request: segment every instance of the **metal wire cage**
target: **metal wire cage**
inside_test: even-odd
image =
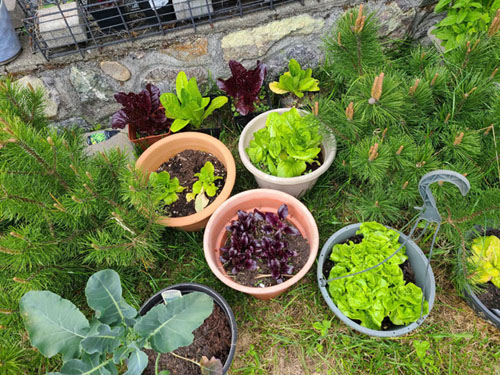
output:
[[[56,0],[50,4],[43,4],[41,0],[16,0],[25,13],[24,25],[31,38],[34,52],[40,51],[46,59],[77,53],[83,56],[84,51],[139,39],[150,36],[165,34],[169,32],[192,27],[196,31],[197,26],[240,16],[264,9],[272,9],[276,6],[296,2],[303,4],[303,0],[65,0]]]

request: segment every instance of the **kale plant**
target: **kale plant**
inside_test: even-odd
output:
[[[213,111],[223,106],[229,100],[224,96],[219,96],[211,100],[209,97],[202,97],[195,78],[193,77],[188,81],[186,73],[182,71],[177,75],[176,82],[176,95],[172,93],[165,93],[161,95],[160,100],[165,109],[166,116],[174,120],[171,128],[172,132],[176,132],[182,129],[189,124],[196,128],[200,128],[203,120],[204,120],[213,113]]]
[[[213,183],[217,180],[223,178],[220,176],[214,176],[214,167],[211,162],[207,161],[201,169],[199,173],[195,173],[195,176],[199,179],[192,185],[192,192],[186,194],[187,203],[194,199],[195,201],[195,208],[196,212],[200,212],[208,205],[209,201],[207,197],[213,197],[217,193],[218,187]]]
[[[307,168],[307,164],[318,163],[318,156],[321,151],[321,147],[322,136],[317,122],[313,120],[312,116],[308,116],[302,117],[295,107],[290,110],[280,115],[279,113],[270,113],[266,122],[266,127],[261,129],[254,133],[254,138],[246,149],[247,154],[254,165],[265,172],[278,177],[293,177],[302,175]]]
[[[279,283],[283,282],[283,274],[290,275],[295,271],[290,262],[291,258],[298,256],[297,252],[289,248],[284,235],[296,236],[300,235],[299,230],[285,222],[288,215],[288,206],[284,204],[279,207],[277,213],[267,212],[262,212],[255,208],[253,212],[237,211],[238,219],[232,221],[230,225],[226,227],[230,234],[228,245],[220,248],[221,254],[221,262],[231,268],[231,273],[236,274],[244,270],[257,270],[261,264],[266,264],[271,271],[271,276]]]
[[[161,173],[152,172],[149,177],[149,183],[153,188],[153,200],[157,202],[162,201],[167,205],[171,204],[178,200],[178,193],[182,192],[186,187],[181,186],[177,177],[171,178],[169,173],[166,171],[159,172]]]
[[[21,298],[20,307],[31,342],[43,355],[49,358],[61,353],[64,363],[57,374],[63,375],[84,374],[118,374],[118,368],[127,367],[126,375],[141,375],[148,363],[148,357],[143,348],[152,349],[158,353],[167,353],[192,343],[194,338],[192,331],[199,327],[213,311],[213,301],[211,297],[201,292],[193,292],[171,301],[156,305],[143,316],[137,316],[137,311],[123,299],[119,275],[110,269],[97,272],[89,278],[85,291],[88,304],[96,313],[89,321],[77,308],[73,303],[49,291],[30,291]],[[198,365],[202,368],[202,372],[207,373],[207,367],[218,361],[217,370],[209,374],[222,374],[221,362],[213,358],[211,363],[205,356]],[[158,375],[158,362],[155,367]]]
[[[247,115],[255,110],[255,104],[259,99],[259,93],[262,87],[267,71],[266,65],[257,60],[256,68],[248,70],[244,68],[242,64],[234,60],[230,60],[229,65],[232,75],[229,79],[225,80],[219,78],[217,81],[217,86],[227,94],[232,97],[235,103],[235,109],[243,116]]]
[[[304,97],[304,92],[309,91],[311,92],[320,90],[318,86],[319,80],[312,78],[312,69],[303,70],[300,65],[295,59],[291,59],[289,63],[289,71],[282,74],[279,78],[279,82],[270,82],[269,87],[274,93],[283,94],[292,93],[299,98]]]
[[[369,271],[353,276],[331,281],[329,285],[329,293],[341,312],[351,319],[360,321],[362,326],[373,329],[381,329],[382,321],[388,316],[394,325],[404,325],[417,321],[420,317],[423,292],[417,285],[405,282],[400,264],[404,263],[407,259],[403,248],[385,263]],[[398,233],[376,222],[365,222],[355,234],[363,234],[363,239],[358,245],[352,242],[334,245],[330,258],[335,264],[328,275],[330,279],[358,272],[371,267],[381,262],[397,250],[400,246]],[[424,301],[423,315],[428,313],[428,302]]]
[[[115,94],[116,101],[122,104],[123,108],[116,112],[112,117],[112,128],[124,128],[127,124],[134,127],[137,132],[144,135],[153,135],[162,132],[166,132],[172,122],[165,116],[165,110],[160,104],[160,90],[155,86],[151,84],[147,84],[146,88],[137,94],[131,92],[127,94],[123,92]]]

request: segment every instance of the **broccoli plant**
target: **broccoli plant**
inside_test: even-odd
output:
[[[153,200],[157,202],[163,201],[167,205],[171,204],[178,200],[178,193],[182,192],[186,187],[181,186],[177,177],[171,178],[169,173],[165,171],[159,172],[161,173],[153,172],[151,173],[149,179],[149,183],[153,188]]]
[[[193,292],[164,304],[158,304],[142,316],[137,316],[138,312],[123,299],[119,275],[115,271],[108,269],[97,272],[89,278],[85,291],[88,305],[96,314],[89,320],[77,308],[73,303],[49,291],[30,291],[21,298],[20,307],[31,342],[43,355],[49,358],[61,353],[64,362],[58,374],[62,375],[83,374],[118,374],[117,366],[122,368],[126,365],[128,375],[141,375],[148,363],[148,357],[143,348],[152,349],[159,353],[171,352],[182,346],[190,345],[194,338],[192,331],[199,327],[213,311],[213,301],[211,297],[201,292]],[[209,361],[205,356],[199,363],[189,359],[200,366],[203,373],[218,374],[222,375],[222,365],[219,360],[213,358]],[[157,362],[155,372],[159,374]]]
[[[176,132],[184,128],[189,124],[196,128],[200,128],[203,120],[204,120],[213,113],[213,111],[221,107],[227,103],[228,98],[224,96],[219,96],[211,100],[209,97],[202,97],[195,78],[193,77],[188,81],[186,73],[182,71],[178,73],[176,80],[176,95],[172,93],[165,93],[160,96],[160,101],[165,109],[165,113],[168,118],[174,119],[171,128],[171,132]]]
[[[187,203],[194,199],[195,201],[195,208],[196,212],[200,212],[208,205],[209,201],[207,197],[213,197],[217,193],[218,187],[213,183],[217,180],[223,178],[220,176],[214,176],[214,172],[215,170],[213,165],[211,162],[207,161],[201,169],[199,173],[195,173],[195,177],[198,177],[198,180],[193,184],[192,188],[192,192],[186,194]]]
[[[279,82],[270,82],[269,87],[275,94],[283,94],[292,93],[299,98],[303,97],[305,92],[320,91],[318,86],[319,80],[312,78],[312,69],[303,70],[300,65],[295,59],[291,59],[289,63],[289,70],[279,77]]]

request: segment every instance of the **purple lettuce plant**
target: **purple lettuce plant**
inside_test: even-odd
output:
[[[217,86],[227,94],[232,97],[237,111],[243,116],[253,112],[255,108],[255,103],[259,100],[258,96],[264,81],[267,71],[266,65],[257,60],[256,68],[249,70],[245,69],[242,64],[241,64],[235,60],[230,60],[229,65],[232,75],[229,79],[225,80],[221,79],[222,78],[217,79]]]
[[[259,264],[265,264],[269,267],[272,277],[279,283],[283,282],[283,274],[291,275],[294,269],[290,262],[291,258],[297,256],[297,252],[289,248],[285,235],[294,236],[300,235],[299,230],[287,223],[288,209],[287,204],[282,204],[277,213],[267,212],[262,212],[255,208],[252,212],[238,211],[238,219],[233,221],[226,228],[230,233],[229,244],[220,248],[221,254],[220,259],[223,264],[231,267],[231,273],[235,274],[245,270],[255,270],[259,268]]]
[[[166,118],[164,109],[160,103],[160,89],[151,84],[147,84],[146,88],[137,94],[132,92],[128,93],[120,92],[114,95],[117,102],[121,103],[123,107],[112,116],[112,128],[123,128],[128,124],[135,127],[136,132],[145,135],[152,135],[167,131],[172,121]]]

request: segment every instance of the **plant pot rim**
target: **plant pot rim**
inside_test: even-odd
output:
[[[313,265],[317,256],[319,244],[319,234],[317,226],[313,216],[306,206],[296,198],[286,193],[277,190],[269,189],[252,189],[237,194],[230,198],[220,206],[217,209],[209,220],[204,233],[204,250],[205,256],[210,268],[217,278],[230,287],[234,289],[257,297],[272,294],[279,294],[285,291],[291,286],[303,278]],[[214,262],[212,261],[211,252],[217,250],[210,248],[210,239],[218,214],[229,209],[228,207],[235,201],[241,201],[245,202],[249,199],[258,201],[259,197],[267,197],[274,198],[290,206],[294,206],[298,211],[298,214],[294,216],[300,221],[307,222],[312,222],[313,232],[311,238],[306,238],[309,244],[310,253],[306,264],[294,276],[282,283],[264,288],[245,286],[234,281],[227,275],[219,259]],[[236,210],[233,216],[236,217]],[[224,227],[230,223],[228,221]],[[214,237],[218,234],[214,232]],[[219,248],[223,244],[218,244]]]
[[[364,334],[377,337],[394,337],[404,335],[412,331],[420,326],[430,313],[433,307],[435,296],[435,280],[432,268],[429,264],[428,272],[428,276],[430,280],[431,286],[429,293],[428,304],[429,309],[427,314],[423,315],[421,319],[404,326],[396,326],[399,328],[384,331],[372,329],[362,326],[343,314],[337,306],[330,295],[327,286],[321,286],[324,280],[323,271],[324,262],[335,244],[338,243],[337,238],[343,233],[358,229],[362,223],[355,223],[343,227],[331,235],[321,250],[317,265],[317,280],[320,291],[329,308],[333,311],[336,316],[348,326]],[[400,240],[409,239],[405,245],[408,249],[408,244],[417,251],[417,256],[420,256],[426,265],[428,261],[424,254],[415,242],[399,231],[389,226],[383,225],[387,228],[396,231],[400,236]]]
[[[304,175],[293,177],[280,177],[271,175],[264,172],[254,166],[247,154],[244,143],[247,136],[252,135],[259,129],[253,129],[254,124],[262,119],[266,118],[269,114],[274,112],[282,114],[292,109],[290,108],[277,108],[262,113],[250,120],[241,133],[238,144],[238,149],[240,157],[246,169],[258,178],[264,179],[277,185],[293,185],[307,182],[319,178],[332,164],[336,154],[336,140],[334,135],[330,134],[324,137],[321,143],[322,148],[325,153],[325,157],[321,166],[312,172]],[[306,111],[299,109],[299,112],[303,114],[307,113]],[[333,152],[327,153],[327,152],[330,148]]]
[[[224,186],[214,201],[200,212],[181,217],[174,217],[160,216],[156,223],[171,227],[185,227],[204,220],[211,216],[220,205],[229,198],[235,182],[236,176],[236,167],[234,159],[230,151],[222,142],[215,138],[206,134],[194,132],[183,132],[168,136],[158,141],[152,145],[140,156],[136,162],[136,167],[141,168],[151,153],[160,152],[162,148],[169,144],[176,143],[181,144],[189,139],[195,138],[210,146],[219,149],[223,155],[223,160],[219,160],[226,166],[226,178]],[[191,149],[187,147],[183,150]]]
[[[237,325],[235,316],[230,306],[221,294],[206,285],[188,282],[189,283],[178,283],[162,289],[156,293],[143,303],[139,310],[139,314],[143,315],[153,307],[163,300],[161,293],[168,290],[177,289],[183,292],[193,292],[195,291],[202,292],[210,296],[221,308],[224,312],[228,320],[231,332],[231,343],[230,350],[223,369],[224,375],[228,371],[234,358],[236,350],[237,334]]]

